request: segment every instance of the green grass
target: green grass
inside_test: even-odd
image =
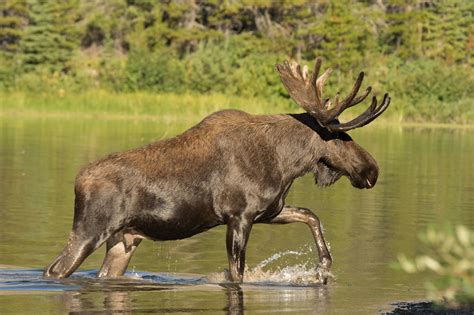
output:
[[[182,120],[193,121],[200,119],[213,112],[224,109],[238,109],[255,114],[267,114],[300,112],[304,111],[290,100],[276,97],[268,99],[263,98],[231,96],[217,93],[207,94],[188,94],[139,92],[129,93],[116,93],[104,90],[87,90],[82,93],[68,93],[61,89],[55,92],[46,92],[32,93],[18,91],[8,92],[0,92],[0,115],[7,116],[49,116],[70,117],[116,119],[140,119],[172,121]],[[419,124],[460,124],[464,126],[470,126],[474,124],[474,101],[467,98],[443,107],[431,102],[417,102],[414,106],[411,101],[394,99],[390,107],[378,121],[382,120],[388,123]],[[350,119],[367,108],[370,102],[366,101],[362,104],[350,109],[342,115],[341,120],[346,121]]]
[[[145,92],[125,93],[114,93],[102,90],[95,90],[82,93],[67,94],[62,91],[55,93],[42,93],[36,94],[21,92],[10,92],[0,93],[0,114],[7,115],[30,115],[71,116],[117,118],[135,118],[167,120],[175,120],[202,117],[215,111],[225,109],[238,109],[257,114],[268,114],[298,111],[298,108],[286,100],[282,99],[267,100],[256,98],[247,98],[217,94],[204,95],[194,94],[154,94]]]

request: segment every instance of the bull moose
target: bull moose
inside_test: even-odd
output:
[[[228,281],[243,282],[246,246],[254,223],[279,224],[302,222],[308,225],[314,237],[319,257],[316,274],[323,283],[333,261],[325,242],[318,217],[309,209],[285,205],[285,198],[294,180],[310,172],[314,173],[316,185],[329,186],[345,175],[356,188],[373,188],[379,175],[376,160],[345,132],[368,124],[389,108],[390,98],[387,93],[378,107],[375,95],[369,108],[355,119],[341,124],[337,118],[344,110],[361,102],[369,95],[371,87],[357,97],[365,73],[360,73],[351,92],[340,102],[338,92],[332,101],[322,97],[323,86],[331,71],[327,70],[318,77],[322,62],[318,57],[313,73],[309,74],[307,68],[287,61],[276,66],[282,82],[292,99],[307,112],[299,114],[253,115],[237,110],[226,110],[213,113],[181,135],[124,152],[112,154],[81,169],[76,177],[73,227],[65,248],[44,271],[44,277],[59,278],[68,277],[94,251],[106,241],[106,256],[97,277],[115,277],[123,275],[135,250],[143,238],[159,241],[184,239],[219,225],[227,225],[226,245],[229,264]]]

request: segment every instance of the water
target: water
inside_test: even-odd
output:
[[[157,139],[169,137],[186,129],[190,123],[166,124],[149,121],[101,121],[65,119],[1,118],[0,125],[0,313],[129,312],[170,312],[175,313],[202,312],[206,313],[279,312],[340,314],[373,313],[391,309],[390,303],[424,299],[423,275],[409,275],[393,270],[390,265],[401,251],[411,257],[423,249],[416,235],[429,225],[462,224],[474,229],[474,129],[390,128],[371,126],[351,132],[352,136],[378,160],[381,172],[377,186],[371,190],[356,190],[344,178],[330,188],[316,188],[310,175],[296,181],[287,199],[288,204],[311,208],[321,219],[334,257],[333,276],[328,285],[317,285],[312,277],[317,255],[309,229],[304,224],[276,225],[256,225],[252,231],[247,252],[247,277],[242,287],[222,283],[227,262],[225,247],[225,227],[220,227],[185,240],[156,243],[144,241],[135,253],[126,277],[115,280],[96,280],[94,276],[103,259],[104,249],[97,250],[70,279],[55,281],[41,279],[41,270],[62,250],[72,224],[73,183],[76,172],[81,166],[106,154],[142,145]]]

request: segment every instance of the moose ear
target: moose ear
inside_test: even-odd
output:
[[[315,182],[318,186],[325,187],[329,186],[333,184],[339,179],[341,178],[342,174],[341,172],[331,168],[331,167],[321,162],[318,162],[314,168],[313,170],[315,179]]]

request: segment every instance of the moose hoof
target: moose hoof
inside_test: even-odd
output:
[[[242,277],[237,276],[233,276],[231,272],[227,269],[224,269],[224,277],[226,282],[229,283],[239,284],[243,282],[243,281]]]
[[[316,268],[316,282],[319,283],[323,284],[327,284],[329,278],[332,276],[329,270],[329,269],[319,266]]]
[[[232,282],[232,280],[230,272],[228,269],[224,269],[223,271],[224,275],[224,278],[226,282]]]

